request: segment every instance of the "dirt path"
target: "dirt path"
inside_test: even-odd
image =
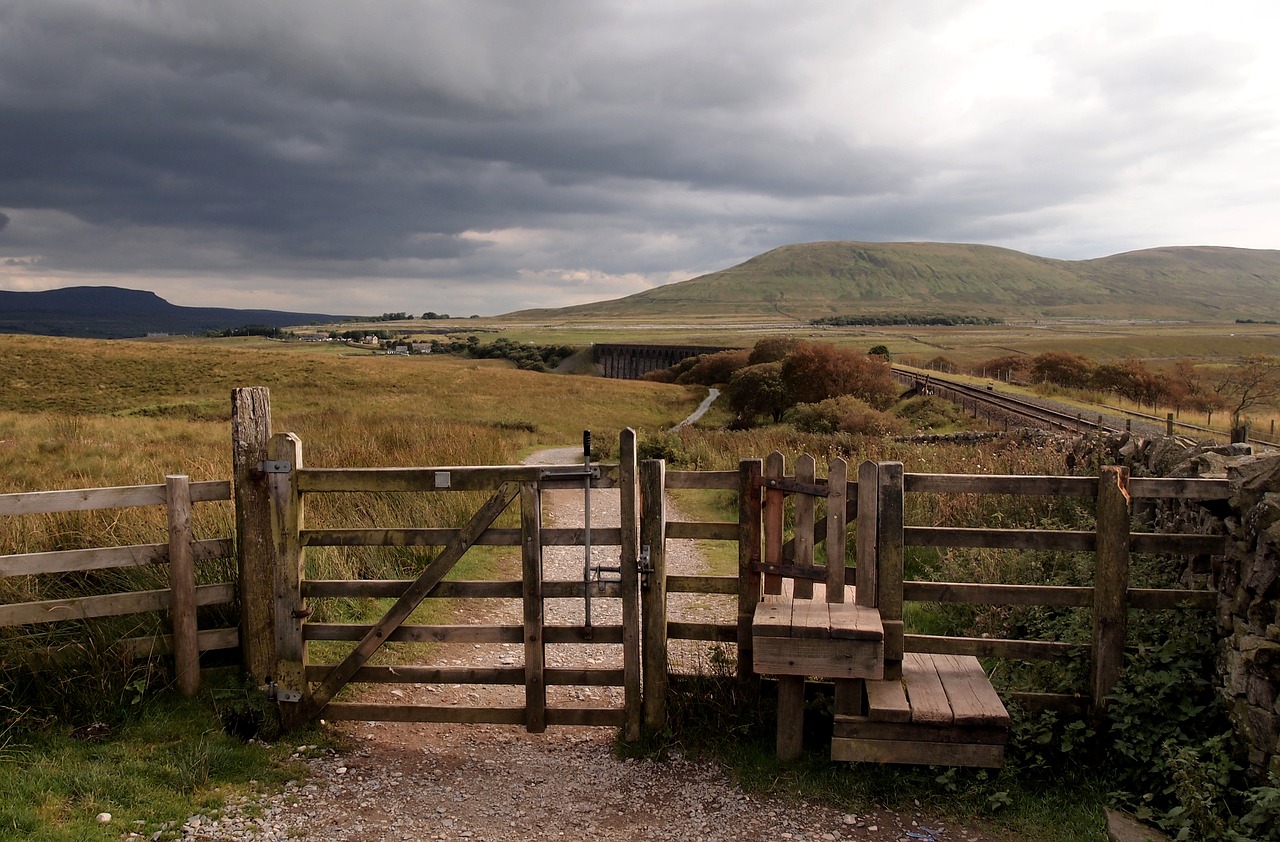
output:
[[[605,840],[743,840],[813,842],[844,840],[992,840],[996,837],[943,825],[927,817],[874,811],[856,816],[799,801],[750,796],[734,785],[717,765],[675,757],[669,760],[618,760],[613,753],[614,728],[549,728],[545,734],[529,734],[519,727],[381,723],[343,723],[332,726],[350,735],[357,747],[346,754],[309,759],[310,777],[280,795],[233,805],[221,818],[193,817],[183,834],[190,839],[355,840],[362,842],[407,842],[411,840],[560,840],[590,842]],[[440,705],[522,705],[524,687],[403,685],[395,688],[376,686],[362,696],[377,701],[411,701]],[[454,644],[436,647],[434,662],[447,665],[506,666],[522,664],[523,646]],[[547,665],[620,666],[619,645],[547,646]],[[730,621],[735,608],[727,599],[672,594],[671,615]],[[544,495],[544,524],[558,526],[582,526],[582,492],[556,491]],[[584,559],[582,547],[547,547],[544,553],[544,579],[581,579]],[[479,600],[463,605],[461,622],[520,623],[519,601]],[[621,689],[550,687],[548,704],[621,706]],[[704,567],[692,541],[670,541],[667,561],[671,573],[700,573]],[[592,490],[592,527],[618,526],[617,491]],[[547,624],[576,624],[584,621],[582,600],[547,600]],[[593,603],[593,622],[602,625],[620,623],[617,599]],[[534,454],[530,464],[567,463],[580,457],[580,451],[567,448]],[[594,548],[594,562],[617,565],[617,548]],[[673,661],[703,657],[697,643],[673,652]]]

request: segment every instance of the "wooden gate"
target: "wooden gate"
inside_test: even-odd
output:
[[[298,437],[285,433],[272,437],[260,469],[269,492],[272,534],[274,674],[267,680],[289,726],[311,719],[520,724],[535,733],[550,725],[609,725],[622,727],[627,740],[639,738],[641,709],[638,544],[639,519],[635,432],[621,433],[618,464],[395,468],[304,468]],[[490,494],[461,528],[422,527],[310,529],[303,518],[305,497],[358,492],[447,494],[480,491]],[[414,580],[321,580],[307,577],[307,547],[440,547]],[[523,704],[472,706],[334,701],[348,683],[367,683],[524,685]],[[394,641],[424,643],[523,644],[523,663],[495,667],[369,663],[375,652]],[[544,527],[542,505],[545,490],[617,489],[621,525],[603,529]],[[519,599],[522,623],[426,625],[407,622],[425,599]],[[547,546],[617,547],[618,563],[602,565],[596,580],[546,581],[543,574],[543,550]],[[513,581],[460,581],[444,579],[468,550],[479,545],[519,547],[523,576]],[[313,602],[328,598],[379,598],[396,601],[372,624],[314,622]],[[582,624],[547,625],[545,599],[619,600],[621,622],[591,625],[589,603]],[[587,662],[548,666],[547,644],[609,644],[621,648],[620,666],[600,666]],[[548,705],[547,686],[623,687],[621,707]],[[311,663],[308,644],[319,641],[353,641],[355,645],[337,663]],[[519,527],[495,527],[495,521],[518,501]]]

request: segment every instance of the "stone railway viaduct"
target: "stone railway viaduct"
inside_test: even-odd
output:
[[[593,344],[592,349],[594,363],[604,377],[615,379],[637,379],[648,372],[668,368],[689,357],[732,349],[725,347],[677,345]]]

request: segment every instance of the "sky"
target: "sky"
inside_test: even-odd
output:
[[[1280,4],[1270,0],[1063,2],[1047,0],[626,0],[0,0],[0,289],[27,291],[82,285],[111,285],[154,291],[175,304],[350,314],[395,312],[487,315],[611,299],[721,269],[781,245],[825,240],[970,242],[1003,246],[1048,257],[1077,260],[1168,244],[1280,249]]]

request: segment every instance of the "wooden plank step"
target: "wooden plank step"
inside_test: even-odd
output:
[[[865,686],[868,716],[872,721],[891,722],[911,722],[911,712],[903,684],[900,679],[868,681]]]
[[[975,656],[933,655],[934,664],[952,709],[955,724],[959,726],[991,726],[1008,727],[1010,717]]]
[[[843,603],[829,603],[831,637],[842,639],[869,640],[884,640],[884,629],[878,609],[858,605],[850,601]]]
[[[769,675],[810,677],[882,679],[884,674],[883,641],[814,639],[773,637],[754,637],[753,666],[756,673]]]
[[[902,680],[865,681],[865,706],[863,715],[835,715],[831,755],[833,760],[912,764],[995,767],[1003,764],[1003,751],[1008,739],[1009,716],[976,657],[906,653],[902,665]]]
[[[928,725],[951,725],[955,717],[932,657],[918,653],[906,653],[903,658],[902,673],[911,710],[911,722]]]
[[[810,599],[793,600],[791,623],[791,637],[816,640],[829,640],[832,636],[830,613],[827,602]]]
[[[791,626],[792,606],[791,602],[775,601],[777,602],[762,602],[756,605],[752,626],[753,637],[789,638],[791,634]]]

